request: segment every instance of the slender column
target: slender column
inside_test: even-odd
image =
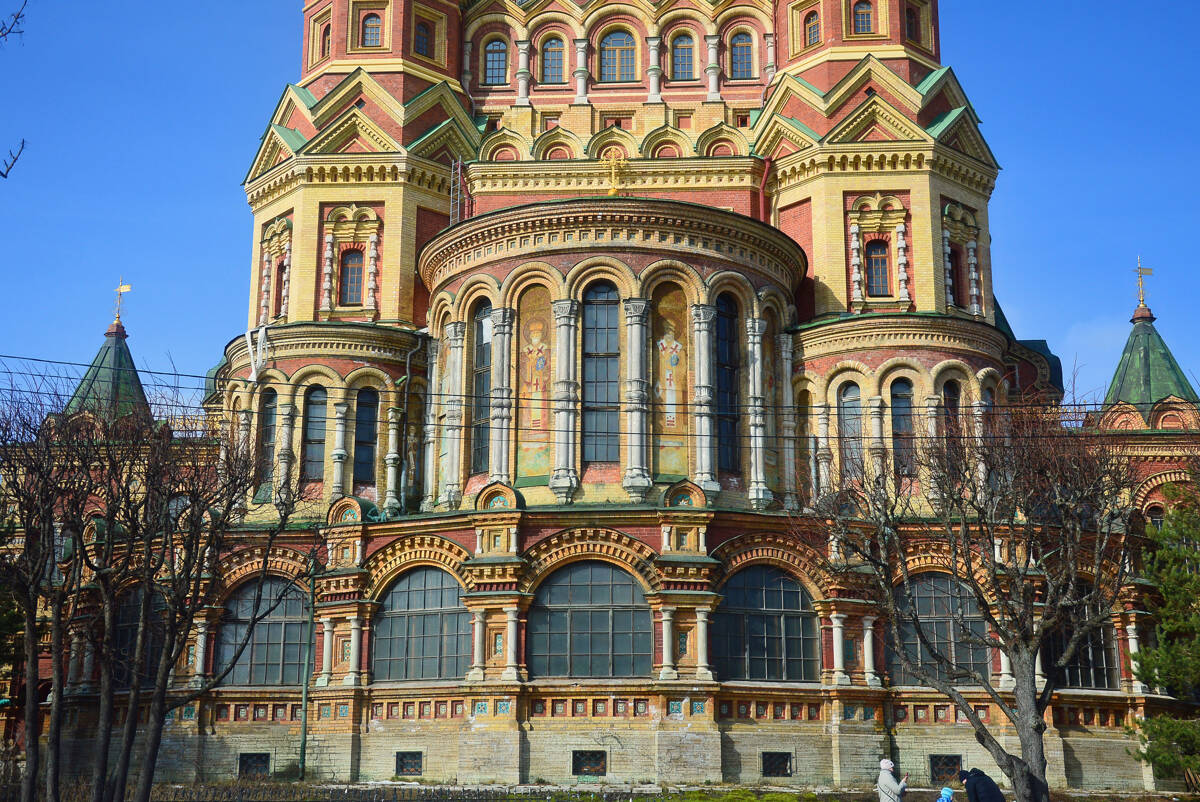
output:
[[[939,419],[941,407],[941,398],[936,395],[926,396],[926,419],[927,435],[930,442],[935,442],[939,435]],[[926,495],[934,505],[940,504],[940,495],[938,491],[936,477],[928,477],[928,487]]]
[[[292,467],[295,456],[293,449],[293,436],[296,408],[292,403],[279,406],[279,430],[276,457],[279,472],[276,482],[281,496],[290,496],[289,488],[293,485],[292,476]],[[277,503],[286,504],[290,502],[290,498],[280,498]]]
[[[350,653],[349,668],[343,680],[343,686],[355,686],[360,684],[361,656],[363,621],[361,617],[355,616],[348,619],[351,627]]]
[[[880,396],[873,396],[868,399],[868,411],[870,430],[870,440],[869,451],[871,458],[875,481],[886,475],[885,461],[886,455],[886,450],[883,439],[883,425],[884,399]]]
[[[713,680],[714,678],[709,662],[708,646],[709,612],[708,608],[697,608],[695,612],[696,620],[695,639],[696,643],[696,678],[700,680]]]
[[[777,71],[776,60],[776,38],[774,33],[763,33],[763,39],[766,46],[767,58],[767,63],[765,69],[765,73],[768,83]]]
[[[1130,661],[1130,670],[1132,674],[1136,667],[1136,657],[1140,648],[1136,619],[1131,616],[1130,622],[1126,625],[1125,630]],[[1134,694],[1146,694],[1148,690],[1146,685],[1133,676],[1131,683],[1131,688]]]
[[[281,292],[280,317],[286,321],[288,315],[290,288],[290,273],[292,253],[292,247],[290,239],[284,245],[284,261],[283,280]]]
[[[378,265],[379,257],[378,234],[370,234],[368,246],[368,268],[364,304],[366,310],[373,312],[376,308],[376,296],[378,281]]]
[[[649,63],[647,69],[649,88],[647,99],[648,103],[662,103],[661,90],[662,69],[660,62],[662,37],[654,36],[646,39],[649,50]]]
[[[1043,688],[1046,682],[1046,677],[1043,666],[1042,652],[1040,650],[1036,653],[1035,660],[1035,685],[1039,691]]]
[[[92,680],[94,673],[95,650],[89,641],[85,640],[84,643],[82,667],[78,688],[80,693],[86,693],[92,691]]]
[[[320,687],[328,686],[332,678],[334,622],[332,618],[326,617],[321,619],[323,630],[322,661],[321,673],[316,683]]]
[[[947,308],[955,305],[954,286],[954,278],[951,266],[951,250],[950,233],[948,229],[943,229],[943,255],[945,294]]]
[[[863,289],[863,280],[861,250],[860,227],[856,222],[850,225],[851,271],[851,299],[853,303],[860,303],[864,300]]]
[[[970,309],[971,315],[981,315],[980,273],[978,268],[977,249],[977,240],[973,239],[967,243],[967,261],[969,281]]]
[[[674,646],[673,619],[675,608],[671,607],[662,607],[661,612],[662,650],[662,665],[659,676],[660,680],[673,680],[678,678],[678,673],[674,664]]]
[[[193,684],[199,686],[208,675],[207,668],[208,622],[205,618],[196,622],[195,647],[195,662],[193,674]]]
[[[473,627],[473,642],[472,665],[466,676],[467,682],[476,682],[484,680],[484,668],[486,660],[485,653],[486,621],[484,609],[475,609],[473,613],[472,621]]]
[[[909,262],[906,236],[907,230],[906,224],[902,222],[896,226],[897,255],[897,280],[900,300],[904,302],[911,302],[911,297],[909,286],[908,268]]]
[[[793,347],[792,336],[788,334],[779,334],[776,339],[776,349],[780,361],[777,372],[781,393],[780,403],[782,408],[779,413],[782,453],[780,473],[783,492],[782,504],[786,510],[796,510],[800,507],[798,490],[796,437],[797,429],[794,390],[792,383],[793,361]],[[775,366],[767,365],[766,370],[774,370]]]
[[[427,369],[431,391],[425,404],[424,437],[424,461],[425,465],[423,495],[421,505],[422,510],[429,511],[436,507],[439,475],[437,455],[439,406],[444,401],[436,395],[436,388],[441,387],[439,354],[440,346],[438,340],[430,339],[428,343]]]
[[[625,300],[626,330],[627,347],[626,362],[627,379],[625,392],[628,464],[625,471],[622,484],[632,502],[642,503],[653,486],[648,467],[648,450],[649,446],[648,427],[650,389],[646,353],[648,311],[649,303],[646,299],[632,298]]]
[[[691,310],[693,325],[693,369],[695,380],[693,391],[693,408],[695,431],[695,483],[707,492],[717,492],[720,488],[714,468],[715,443],[714,438],[714,398],[712,352],[713,329],[716,313],[715,307],[708,305],[692,305]]]
[[[238,442],[239,456],[244,457],[249,453],[251,439],[252,413],[250,409],[243,409],[238,411]]]
[[[442,495],[441,502],[456,509],[462,501],[461,477],[462,467],[464,405],[463,392],[463,358],[466,324],[462,322],[453,322],[446,325],[448,349],[445,367],[447,374],[447,397],[442,400],[446,404],[445,427],[449,444],[448,475],[442,478]]]
[[[579,302],[572,300],[553,301],[552,307],[556,322],[556,345],[554,402],[555,408],[555,461],[554,472],[548,483],[559,503],[568,504],[580,482],[576,468],[576,444],[578,435],[579,391],[575,354],[576,332],[578,326]]]
[[[463,60],[461,76],[461,83],[464,91],[469,91],[472,83],[472,52],[473,46],[471,40],[464,40],[462,44]]]
[[[334,448],[331,454],[333,465],[332,496],[335,499],[349,494],[346,491],[346,476],[345,465],[348,455],[346,448],[346,437],[348,404],[344,402],[334,403],[335,420],[335,431]]]
[[[510,371],[513,327],[516,316],[515,310],[510,308],[497,308],[492,310],[491,319],[493,328],[490,415],[489,474],[490,481],[511,484],[510,463],[511,432],[514,406],[514,394],[510,380]]]
[[[834,683],[838,685],[850,685],[850,679],[845,670],[845,654],[844,627],[846,615],[841,613],[833,613],[830,617],[832,625],[833,649]]]
[[[531,76],[530,65],[530,49],[531,43],[528,39],[515,42],[518,53],[518,68],[516,73],[518,96],[514,106],[530,106],[529,93]]]
[[[765,509],[772,501],[772,494],[766,485],[765,460],[766,433],[765,386],[765,369],[763,363],[762,337],[766,330],[766,320],[758,318],[746,318],[746,325],[750,388],[749,395],[750,461],[750,482],[749,495],[752,506],[756,509]]]
[[[399,513],[400,505],[400,440],[401,410],[397,408],[389,408],[387,413],[388,427],[388,451],[385,456],[386,472],[386,481],[384,509],[389,518]]]
[[[67,680],[68,692],[74,691],[75,687],[80,681],[80,676],[84,645],[84,640],[82,634],[78,632],[74,632],[71,636]]]
[[[262,270],[260,282],[260,312],[258,326],[264,326],[268,323],[270,292],[272,260],[270,252],[264,248],[263,255]]]
[[[876,620],[876,616],[864,616],[862,620],[863,632],[863,665],[867,684],[872,687],[881,687],[881,682],[876,672],[875,661],[875,648],[874,625]]]
[[[1000,660],[1000,669],[999,690],[1005,691],[1012,690],[1015,685],[1012,669],[1011,659],[1006,651],[998,648]]]
[[[818,466],[818,476],[820,487],[823,492],[831,486],[831,479],[833,456],[830,440],[830,410],[828,404],[822,404],[818,412],[817,460]]]
[[[721,100],[719,80],[721,71],[718,50],[720,39],[719,35],[706,35],[705,40],[707,47],[707,63],[705,69],[708,82],[708,93],[705,101],[717,102]]]
[[[573,104],[589,104],[588,87],[589,72],[587,62],[588,39],[576,39],[572,41],[575,48],[576,66],[572,74],[576,80],[576,96]]]
[[[519,628],[519,609],[515,606],[503,608],[506,615],[506,666],[500,678],[507,680],[519,680],[518,668],[519,664],[518,650]]]
[[[332,234],[326,234],[325,241],[323,268],[321,301],[320,312],[330,312],[332,305],[334,249],[334,240]]]

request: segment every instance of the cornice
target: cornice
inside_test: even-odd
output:
[[[998,173],[994,169],[938,143],[889,142],[860,142],[836,144],[822,144],[791,154],[776,161],[766,189],[773,195],[798,187],[830,174],[930,173],[952,180],[989,198],[992,193]]]
[[[345,358],[403,366],[411,348],[417,343],[420,336],[415,330],[365,324],[334,324],[300,323],[267,328],[268,354],[272,362],[301,359],[317,364],[328,358]],[[228,362],[224,372],[226,377],[248,375],[250,364],[250,358],[244,337],[238,337],[229,342],[224,351]],[[419,350],[413,356],[413,367],[424,367],[424,352]]]
[[[304,185],[324,185],[331,184],[416,186],[441,195],[449,195],[449,168],[436,162],[408,153],[362,153],[358,154],[328,154],[294,157],[282,162],[247,184],[245,188],[249,205],[256,209]]]
[[[899,348],[912,353],[930,350],[944,350],[977,355],[998,363],[1002,361],[1010,342],[1002,332],[985,323],[946,317],[858,315],[845,318],[796,333],[796,345],[804,362],[831,356]]]
[[[469,191],[474,195],[496,192],[588,192],[602,195],[612,187],[610,166],[598,160],[569,160],[480,163],[470,165],[467,176]],[[753,157],[722,158],[636,159],[627,161],[621,171],[619,186],[620,192],[655,191],[674,189],[701,189],[738,187],[757,190],[764,166],[760,159]]]

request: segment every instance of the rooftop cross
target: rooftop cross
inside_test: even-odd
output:
[[[115,322],[120,322],[120,314],[123,294],[131,291],[131,285],[124,282],[122,276],[119,280],[119,284],[115,291],[117,295],[116,301]]]
[[[603,162],[609,168],[610,174],[610,188],[608,194],[610,196],[616,196],[619,191],[619,172],[624,168],[627,163],[620,149],[614,147],[607,150],[603,158]]]

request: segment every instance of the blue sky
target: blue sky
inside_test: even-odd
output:
[[[6,149],[25,136],[29,146],[10,179],[0,182],[0,217],[4,222],[0,269],[10,289],[8,308],[0,320],[0,353],[87,362],[94,355],[110,317],[118,276],[133,284],[124,316],[139,366],[202,374],[218,360],[226,342],[245,328],[251,255],[251,218],[240,184],[283,85],[299,76],[301,0],[223,0],[151,6],[143,0],[30,0],[25,36],[0,48],[3,102],[0,108],[0,144]],[[1101,393],[1112,376],[1136,301],[1133,269],[1138,255],[1157,273],[1149,282],[1149,298],[1161,331],[1189,376],[1200,374],[1200,349],[1190,311],[1200,296],[1193,197],[1200,173],[1195,151],[1194,43],[1183,38],[1200,25],[1200,3],[1177,4],[1166,17],[1130,19],[1128,3],[1071,1],[1043,4],[942,0],[943,59],[954,68],[984,122],[983,132],[1004,168],[991,204],[995,290],[1020,338],[1047,338],[1070,374],[1077,363],[1079,393]]]

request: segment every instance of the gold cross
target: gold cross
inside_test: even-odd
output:
[[[117,295],[116,304],[115,322],[120,322],[120,314],[123,294],[130,292],[132,288],[130,284],[125,283],[122,276],[119,280],[119,285],[115,290]]]
[[[627,161],[621,154],[619,149],[614,147],[607,150],[603,158],[603,162],[608,166],[610,174],[610,188],[608,194],[610,196],[616,196],[619,191],[619,172],[627,165]]]
[[[1139,306],[1145,307],[1144,277],[1153,275],[1153,270],[1142,266],[1140,255],[1138,256],[1138,265],[1135,271],[1138,277]]]

